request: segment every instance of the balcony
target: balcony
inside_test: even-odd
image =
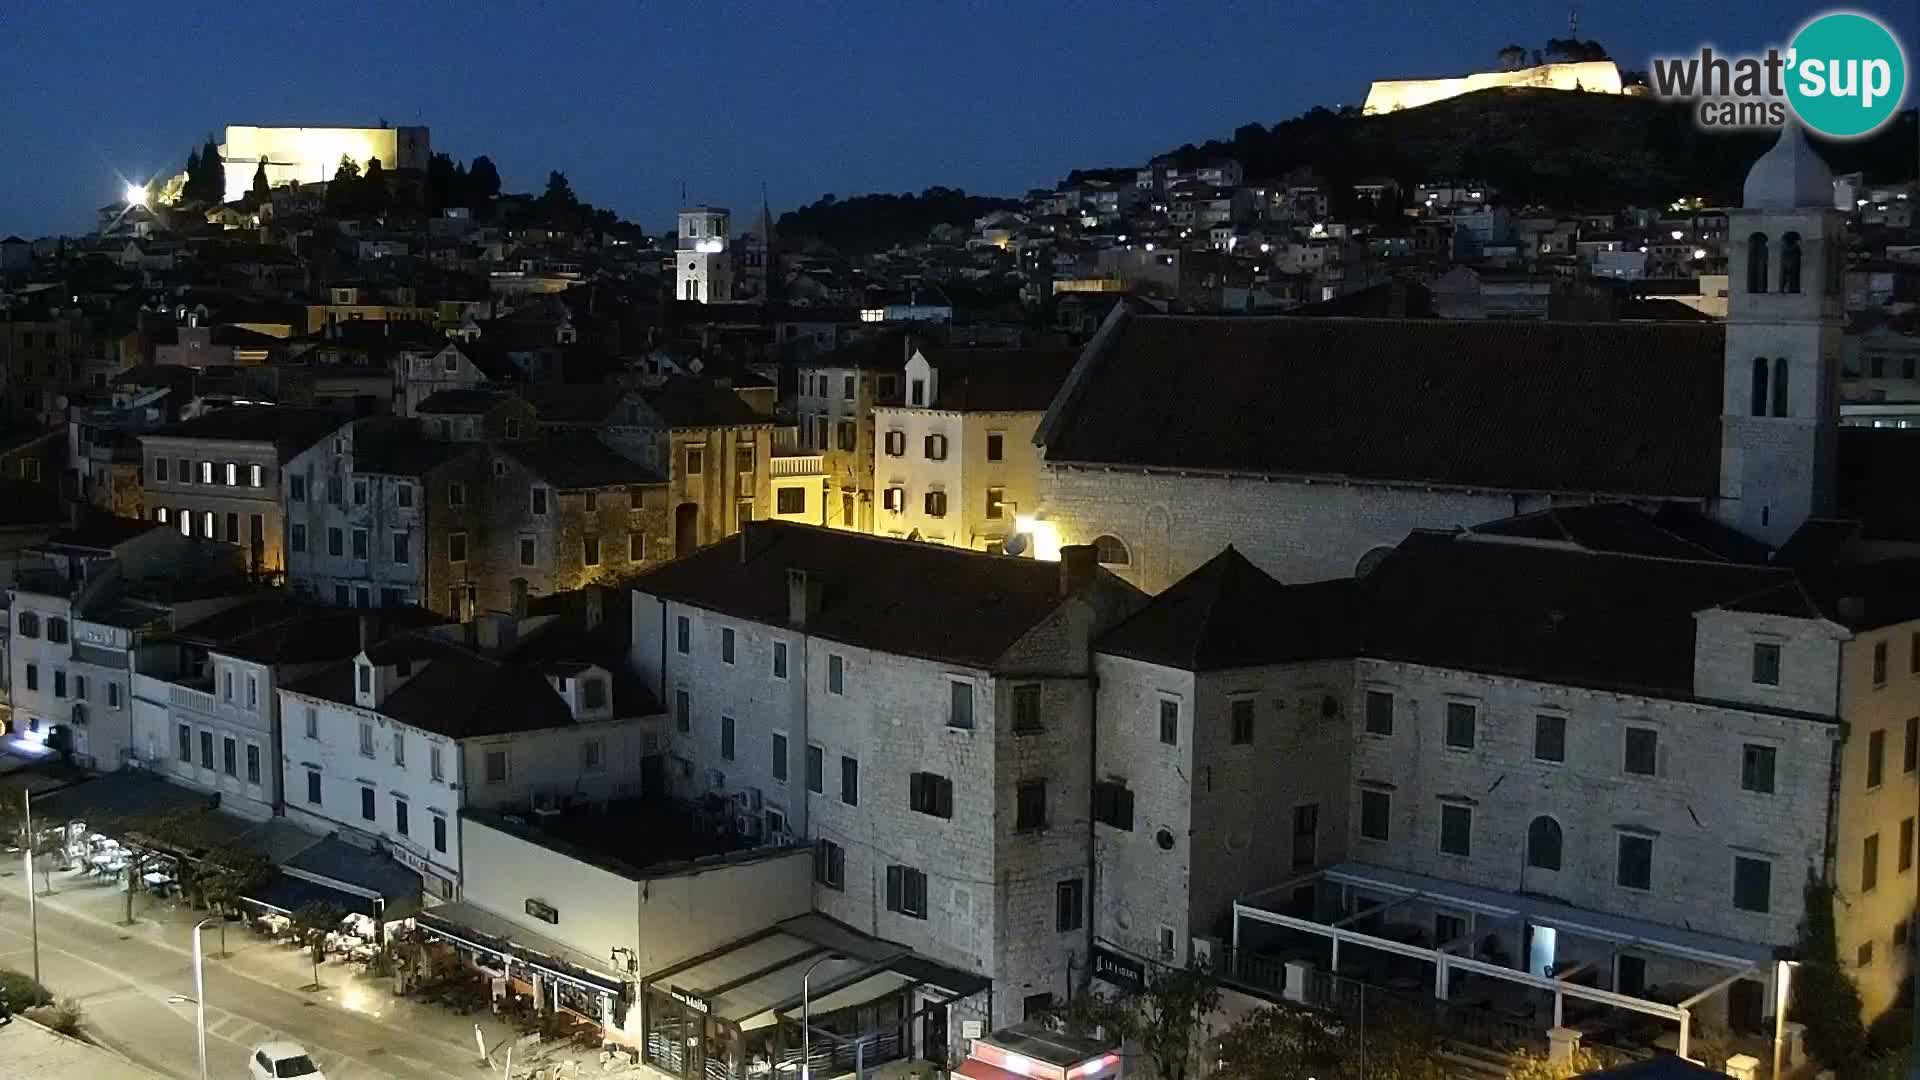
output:
[[[825,475],[824,454],[812,453],[777,456],[770,459],[770,475],[775,478],[816,477]]]
[[[168,689],[169,702],[173,707],[189,709],[210,716],[214,715],[216,710],[216,700],[213,693],[178,684],[169,684]]]

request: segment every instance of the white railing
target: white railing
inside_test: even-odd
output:
[[[771,476],[776,477],[824,476],[824,454],[806,454],[801,455],[776,456],[769,459]]]
[[[211,693],[197,690],[176,684],[169,684],[169,700],[173,706],[192,709],[207,715],[214,715],[216,707],[215,696]]]

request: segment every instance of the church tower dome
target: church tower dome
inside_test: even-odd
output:
[[[1784,125],[1774,146],[1752,166],[1744,183],[1742,205],[1749,209],[1831,208],[1833,204],[1833,177],[1831,171],[1809,144],[1800,125],[1791,121]]]

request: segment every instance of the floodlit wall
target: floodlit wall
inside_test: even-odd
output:
[[[1498,87],[1532,87],[1622,95],[1623,85],[1616,63],[1609,61],[1551,64],[1504,72],[1481,72],[1455,78],[1374,81],[1363,106],[1363,113],[1375,114],[1419,107],[1471,92]]]
[[[431,152],[427,127],[366,128],[274,127],[231,125],[226,128],[224,145],[220,149],[226,164],[226,193],[233,198],[249,189],[261,158],[267,158],[269,183],[276,186],[295,181],[303,184],[330,181],[344,156],[352,159],[364,171],[370,159],[378,156],[385,170],[404,168],[425,169]]]

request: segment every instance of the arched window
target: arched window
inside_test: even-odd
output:
[[[1800,233],[1789,232],[1783,235],[1781,251],[1779,285],[1779,291],[1784,294],[1801,292],[1801,266],[1802,258]]]
[[[1774,359],[1772,384],[1773,398],[1772,415],[1776,417],[1786,417],[1790,415],[1788,406],[1789,374],[1789,365],[1786,358],[1779,357]]]
[[[1527,837],[1527,863],[1528,867],[1557,871],[1561,869],[1562,859],[1562,831],[1559,823],[1552,818],[1544,815],[1535,818],[1529,825]]]
[[[1130,554],[1126,545],[1116,537],[1111,535],[1101,535],[1093,543],[1097,562],[1103,565],[1123,567],[1130,565]]]
[[[1748,241],[1747,284],[1747,292],[1754,294],[1763,294],[1768,292],[1768,239],[1764,233],[1756,232],[1751,234]]]
[[[1752,376],[1750,402],[1750,415],[1758,417],[1767,415],[1769,390],[1768,373],[1768,360],[1764,357],[1755,357],[1752,363]]]

